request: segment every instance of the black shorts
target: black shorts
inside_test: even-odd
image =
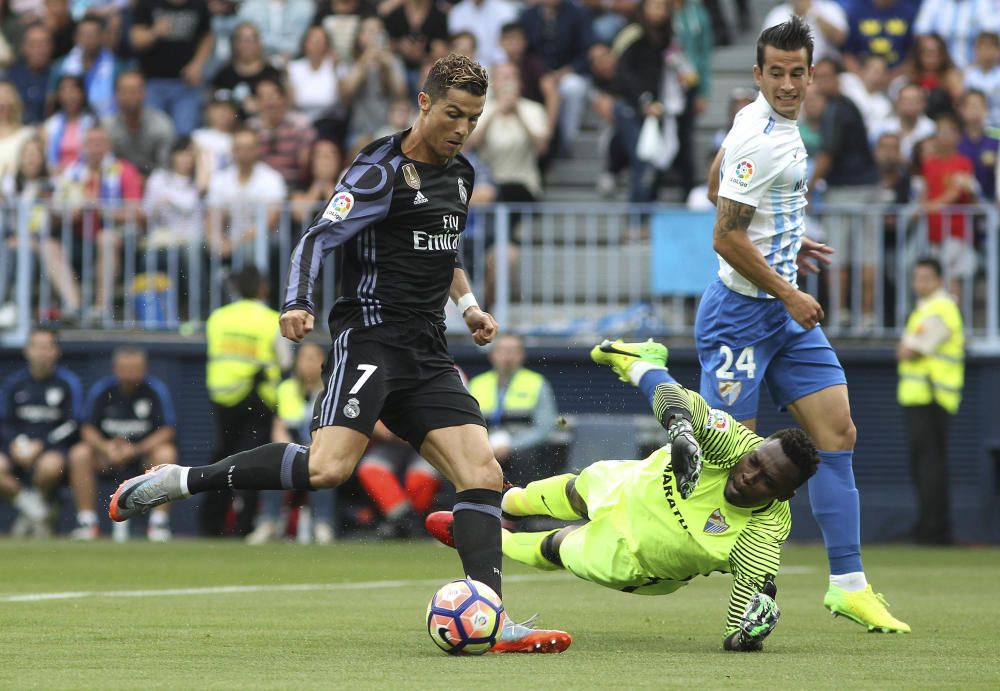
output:
[[[323,368],[326,391],[315,403],[311,430],[326,426],[348,427],[369,436],[380,418],[392,432],[409,443],[418,453],[427,434],[434,429],[470,424],[486,425],[477,402],[466,389],[448,351],[443,329],[423,320],[412,320],[364,328],[345,328],[336,336]]]

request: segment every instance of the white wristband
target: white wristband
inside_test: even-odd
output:
[[[479,307],[476,297],[470,292],[461,296],[456,302],[459,313],[463,316],[468,309],[472,307]]]

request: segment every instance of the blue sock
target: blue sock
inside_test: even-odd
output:
[[[836,575],[863,571],[860,550],[860,516],[859,495],[855,485],[852,466],[853,450],[843,451],[819,451],[820,461],[816,474],[809,480],[808,487],[813,516],[821,528],[828,556],[831,575]]]
[[[654,394],[657,385],[664,384],[677,383],[667,369],[658,367],[649,370],[643,374],[637,386],[643,393],[649,401],[651,408],[654,403]]]

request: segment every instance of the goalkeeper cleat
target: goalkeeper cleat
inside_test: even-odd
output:
[[[494,646],[489,650],[494,653],[560,653],[566,650],[572,643],[572,636],[567,632],[556,630],[539,629],[534,627],[535,616],[520,624],[514,623],[509,617],[505,617],[503,628]]]
[[[609,366],[620,379],[625,382],[630,382],[629,371],[633,363],[641,361],[665,368],[668,356],[668,350],[665,346],[650,339],[648,341],[628,343],[619,339],[615,341],[605,340],[590,351],[591,359],[597,364]]]
[[[910,626],[892,616],[888,610],[888,604],[881,593],[875,593],[869,584],[864,590],[851,592],[831,584],[824,598],[824,605],[835,617],[839,615],[846,617],[867,628],[869,632],[896,633],[910,633]]]
[[[109,513],[110,518],[118,523],[137,515],[147,513],[154,507],[186,497],[182,481],[188,469],[172,464],[156,466],[146,473],[121,483],[111,498]]]

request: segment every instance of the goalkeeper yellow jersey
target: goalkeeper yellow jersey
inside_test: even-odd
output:
[[[629,524],[620,526],[627,537],[634,542],[632,552],[649,574],[661,579],[684,580],[714,572],[729,572],[734,578],[727,620],[727,630],[735,630],[750,598],[762,588],[765,577],[778,575],[780,548],[790,533],[791,521],[788,503],[776,500],[756,508],[737,507],[725,501],[724,490],[730,470],[737,461],[765,440],[741,425],[723,411],[711,408],[699,394],[676,384],[660,384],[655,391],[654,409],[659,419],[667,409],[683,408],[690,411],[694,434],[703,452],[703,470],[696,489],[688,499],[682,499],[677,489],[668,446],[661,448],[633,468],[626,513],[618,517]]]

